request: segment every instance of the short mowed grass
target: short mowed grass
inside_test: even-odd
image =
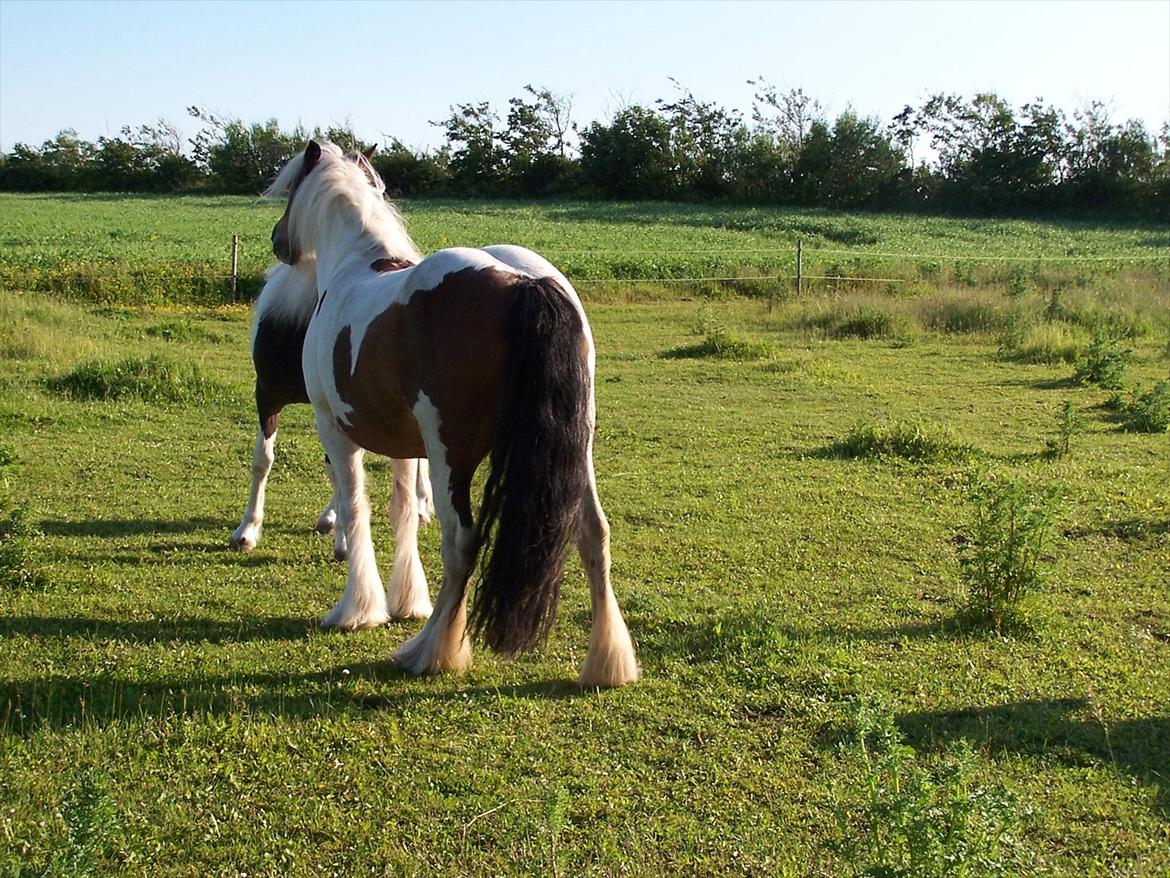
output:
[[[805,296],[774,301],[597,294],[587,303],[599,351],[597,475],[613,533],[614,581],[643,665],[644,680],[620,691],[580,691],[572,684],[586,649],[590,613],[584,573],[570,562],[558,622],[546,647],[508,662],[479,649],[467,676],[413,679],[393,669],[387,658],[417,622],[347,635],[316,626],[340,593],[345,574],[312,526],[329,492],[307,407],[285,411],[261,546],[246,555],[226,549],[246,497],[254,429],[248,309],[77,304],[19,290],[0,290],[0,875],[978,875],[1165,875],[1170,868],[1170,449],[1167,434],[1127,431],[1114,398],[1142,400],[1170,371],[1163,281],[1069,291],[1056,314],[1046,292],[987,289]],[[972,521],[972,485],[987,474],[1060,493],[1057,526],[1046,548],[1044,581],[1021,608],[1026,624],[1007,632],[967,624],[958,538]],[[1134,316],[1123,391],[1074,382],[1074,360],[1019,357],[1004,338],[1014,319],[1046,326],[1091,311]],[[386,573],[391,550],[388,464],[369,459],[375,542]],[[1047,452],[1068,399],[1083,422],[1058,458]],[[420,535],[432,591],[440,573],[437,527]]]

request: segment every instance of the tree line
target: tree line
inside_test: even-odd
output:
[[[574,123],[571,98],[527,85],[502,115],[487,102],[456,104],[436,125],[444,135],[443,146],[419,150],[389,136],[373,160],[393,196],[471,197],[577,197],[622,200],[694,200],[836,208],[977,213],[1088,213],[1170,220],[1170,121],[1155,135],[1140,121],[1114,122],[1106,105],[1096,101],[1070,114],[1039,100],[1015,108],[996,94],[934,95],[918,106],[908,105],[888,123],[847,109],[831,120],[820,103],[800,89],[781,90],[758,78],[749,116],[700,99],[679,84],[671,98],[624,106],[608,122]],[[88,142],[66,129],[37,148],[21,143],[0,156],[0,190],[16,191],[222,192],[256,194],[271,180],[282,163],[315,135],[359,150],[370,147],[349,128],[283,130],[275,120],[254,124],[192,106],[188,111],[203,127],[188,141],[168,122],[123,129],[119,136]]]

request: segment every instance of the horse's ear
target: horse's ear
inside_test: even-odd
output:
[[[368,161],[372,161],[373,158],[377,150],[377,145],[372,145],[366,149],[361,152],[362,156]]]
[[[304,166],[303,173],[307,174],[320,160],[322,153],[321,146],[314,140],[310,140],[304,155]]]

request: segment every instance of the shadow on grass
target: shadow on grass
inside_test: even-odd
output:
[[[1070,529],[1063,532],[1065,537],[1071,539],[1080,539],[1088,537],[1099,537],[1118,540],[1129,544],[1151,542],[1163,537],[1170,536],[1170,518],[1163,520],[1152,518],[1138,518],[1112,520],[1104,523],[1100,528],[1090,529]]]
[[[21,636],[32,638],[49,637],[61,638],[74,637],[100,641],[121,641],[133,643],[207,643],[212,644],[275,640],[300,640],[317,627],[317,620],[312,618],[276,617],[230,621],[190,617],[167,620],[148,620],[142,621],[61,616],[19,616],[0,618],[0,637]]]
[[[561,700],[576,698],[587,692],[568,679],[545,680],[516,685],[472,687],[454,684],[441,691],[386,662],[349,664],[306,674],[264,673],[175,678],[142,683],[108,674],[20,680],[0,684],[0,735],[28,736],[43,728],[62,729],[90,726],[102,727],[128,720],[144,721],[152,718],[225,716],[252,714],[298,719],[366,711],[397,710],[421,702],[465,702],[479,698],[503,698]],[[367,691],[366,683],[378,684],[378,692]]]
[[[1163,816],[1170,817],[1170,716],[1154,716],[1134,719],[1110,720],[1091,713],[1091,706],[1085,697],[1041,700],[1029,700],[987,707],[974,707],[951,711],[927,711],[903,713],[896,716],[896,721],[908,744],[921,751],[939,750],[953,742],[962,740],[977,748],[1025,755],[1054,757],[1075,765],[1097,764],[1110,765],[1157,789],[1157,808]]]
[[[204,517],[195,517],[183,520],[167,519],[102,519],[83,521],[44,520],[39,523],[39,527],[46,535],[85,538],[195,533],[209,529],[219,530],[228,527],[228,521]]]

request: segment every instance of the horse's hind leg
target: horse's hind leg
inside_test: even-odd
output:
[[[435,513],[435,509],[430,476],[429,461],[425,458],[418,458],[417,465],[416,494],[420,524],[424,525],[429,524]]]
[[[322,626],[352,629],[376,627],[389,620],[385,594],[377,567],[370,535],[370,511],[365,489],[365,476],[362,451],[344,435],[328,416],[317,417],[319,435],[330,458],[338,515],[337,526],[343,530],[348,546],[348,565],[346,586],[342,596],[322,622]]]
[[[389,613],[395,618],[428,618],[432,611],[425,574],[419,557],[417,537],[421,515],[417,491],[419,460],[393,460],[393,489],[390,505],[390,517],[395,530],[395,555],[388,592]]]
[[[640,675],[631,639],[610,583],[609,526],[599,501],[590,460],[590,482],[581,505],[576,538],[578,549],[590,583],[592,619],[589,649],[577,683],[583,687],[615,687],[636,681]]]
[[[279,422],[279,409],[267,412],[261,403],[260,424],[257,433],[252,462],[252,479],[249,496],[241,523],[233,533],[230,543],[231,547],[243,551],[248,551],[256,547],[261,535],[264,513],[267,480],[273,463],[277,426]]]
[[[318,534],[325,535],[332,534],[334,540],[333,555],[335,560],[340,561],[346,560],[348,552],[344,528],[337,526],[337,512],[339,501],[336,489],[336,480],[334,476],[332,463],[327,453],[324,458],[327,475],[334,489],[327,506],[319,516],[315,528]]]
[[[434,428],[427,446],[436,511],[441,526],[441,553],[443,565],[443,582],[435,603],[434,611],[421,631],[399,647],[392,659],[398,666],[413,674],[434,673],[442,671],[462,672],[471,666],[471,645],[467,635],[466,590],[473,560],[474,534],[470,510],[470,472],[453,473],[445,458],[445,450],[437,438],[437,418],[418,417],[426,439],[428,420],[433,421]],[[420,415],[420,406],[416,406],[416,418]]]

